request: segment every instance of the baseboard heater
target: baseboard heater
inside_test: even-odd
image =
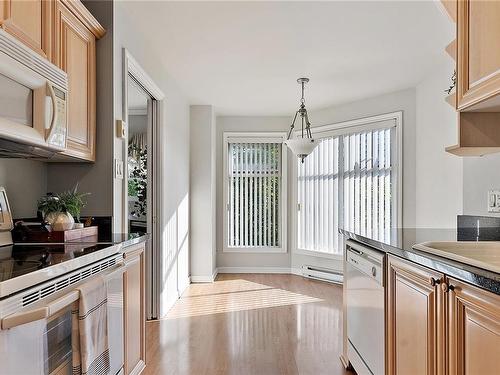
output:
[[[302,268],[302,275],[309,278],[338,284],[343,284],[343,275],[341,272],[330,269],[308,265],[304,265]]]

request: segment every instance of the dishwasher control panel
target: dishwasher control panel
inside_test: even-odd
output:
[[[360,248],[356,247],[356,248],[347,245],[346,250],[346,262],[350,264],[354,267],[363,273],[375,280],[382,285],[383,283],[383,255],[378,253],[373,254],[374,251],[370,249]]]

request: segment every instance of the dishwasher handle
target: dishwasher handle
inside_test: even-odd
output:
[[[383,257],[380,261],[371,257],[359,250],[347,246],[346,255],[346,261],[349,265],[353,267],[366,276],[371,278],[381,285],[383,285]]]

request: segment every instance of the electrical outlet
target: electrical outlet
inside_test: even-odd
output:
[[[500,190],[491,190],[489,191],[488,192],[488,212],[500,212]]]
[[[123,161],[118,159],[115,159],[114,168],[114,177],[117,179],[123,179],[124,177],[124,168]]]

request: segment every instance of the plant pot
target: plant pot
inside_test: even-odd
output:
[[[72,229],[75,222],[73,216],[68,212],[53,212],[45,215],[45,221],[50,224],[53,231],[63,231]]]

